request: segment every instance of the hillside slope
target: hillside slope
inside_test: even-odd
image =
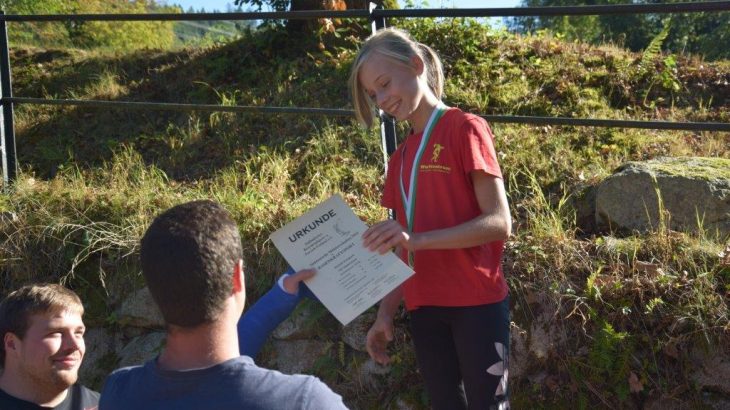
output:
[[[137,241],[152,217],[163,209],[186,200],[210,197],[223,203],[241,225],[249,271],[248,299],[255,302],[285,265],[267,239],[269,233],[336,191],[341,193],[368,224],[386,217],[379,205],[383,156],[377,131],[360,129],[352,119],[307,116],[103,109],[23,105],[16,108],[20,177],[14,188],[0,195],[0,269],[4,278],[0,294],[30,280],[61,281],[84,295],[89,326],[129,337],[114,315],[124,298],[143,285],[136,260]],[[729,342],[730,268],[722,258],[727,239],[704,233],[657,231],[625,234],[585,230],[576,223],[575,198],[624,162],[666,156],[698,156],[730,158],[730,135],[723,133],[492,124],[515,222],[514,237],[508,243],[505,264],[512,296],[513,336],[533,347],[544,343],[541,357],[530,350],[517,359],[510,383],[515,408],[638,408],[668,402],[689,408],[730,398],[697,384],[694,351],[704,347],[715,353]],[[425,19],[394,22],[441,52],[446,67],[446,103],[474,113],[730,122],[730,62],[707,63],[693,56],[643,56],[610,46],[598,47],[563,42],[545,35],[522,37],[487,29],[470,20],[439,21]],[[343,32],[339,38],[289,39],[282,30],[270,29],[252,33],[236,43],[203,49],[142,51],[126,54],[104,51],[13,49],[11,55],[15,96],[263,106],[349,108],[345,78],[360,38]],[[396,362],[388,373],[364,381],[360,375],[367,366],[366,354],[346,344],[336,323],[320,308],[304,306],[312,311],[307,332],[328,348],[310,370],[336,388],[353,408],[421,408],[427,405],[411,352],[406,318],[399,319]],[[272,347],[259,360],[274,365],[277,353]],[[113,354],[103,362],[111,368],[117,363]],[[547,330],[538,338],[536,326]]]

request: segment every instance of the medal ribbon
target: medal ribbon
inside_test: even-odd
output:
[[[431,136],[432,131],[436,124],[446,111],[447,107],[441,103],[435,107],[431,114],[423,133],[422,139],[414,157],[413,164],[410,175],[410,180],[408,193],[406,193],[403,181],[403,160],[405,160],[405,146],[404,144],[403,157],[400,169],[400,189],[406,215],[408,231],[413,232],[417,181],[418,177],[418,169],[420,166],[420,161]],[[409,251],[408,258],[410,267],[414,267],[414,253]]]

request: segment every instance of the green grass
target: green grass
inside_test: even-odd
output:
[[[240,225],[247,263],[249,303],[265,292],[286,264],[268,240],[268,234],[337,191],[368,224],[387,217],[379,205],[383,159],[378,131],[360,129],[352,119],[311,116],[111,110],[21,105],[16,109],[20,174],[17,184],[0,195],[0,211],[17,215],[0,223],[0,271],[3,275],[1,294],[24,282],[43,280],[62,282],[81,293],[88,306],[86,320],[93,326],[116,326],[111,313],[126,295],[143,285],[137,262],[138,241],[152,217],[170,206],[197,198],[212,198],[224,204]],[[672,232],[661,226],[650,232],[619,237],[608,232],[585,232],[577,199],[621,164],[664,156],[730,157],[730,139],[723,133],[492,124],[514,220],[514,235],[508,243],[504,264],[512,294],[514,322],[527,330],[541,309],[549,308],[570,341],[546,361],[533,364],[549,376],[546,386],[511,378],[513,403],[528,407],[629,407],[652,392],[689,392],[677,400],[695,405],[701,396],[687,378],[687,364],[664,352],[699,344],[718,347],[729,332],[727,312],[730,272],[717,256],[726,243],[703,232]],[[718,86],[730,76],[728,61],[706,63],[693,56],[677,56],[676,76],[683,86],[665,88],[638,66],[643,57],[612,46],[592,47],[541,35],[520,37],[484,28],[470,20],[439,21],[424,19],[396,21],[445,57],[447,103],[476,113],[730,122],[727,86]],[[357,43],[355,33],[298,42],[286,38],[283,31],[267,29],[230,44],[199,49],[134,51],[13,49],[13,77],[17,96],[282,106],[349,108],[346,86],[347,71]],[[340,342],[337,325],[326,321],[320,337],[329,342],[331,359],[318,361],[314,370],[357,408],[396,408],[399,401],[421,409],[427,402],[403,320],[398,322],[397,354],[391,373],[378,377],[373,386],[355,376],[367,357]],[[626,379],[633,373],[644,386],[643,392],[630,393]],[[653,61],[657,74],[667,69],[664,55]],[[535,305],[536,294],[546,300],[544,307]]]

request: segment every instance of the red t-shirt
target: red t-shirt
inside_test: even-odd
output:
[[[502,174],[498,164],[491,131],[486,121],[480,117],[452,108],[445,113],[435,126],[421,159],[417,178],[413,232],[422,232],[452,227],[468,221],[481,214],[470,175],[471,171],[480,170],[500,178]],[[407,309],[412,310],[422,306],[473,306],[499,302],[506,297],[508,289],[501,268],[501,261],[504,245],[504,241],[495,241],[474,247],[442,250],[421,250],[414,252],[415,274],[404,283],[404,297]],[[390,159],[381,205],[395,210],[399,223],[406,228],[405,211],[400,189],[401,163],[404,189],[408,192],[413,161],[423,134],[412,134],[399,146]],[[408,263],[407,252],[402,252],[401,259]]]

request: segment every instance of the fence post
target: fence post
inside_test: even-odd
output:
[[[396,135],[395,120],[381,110],[379,110],[381,138],[381,141],[385,156],[385,170],[387,171],[388,158],[396,150]],[[385,18],[383,17],[375,18],[372,16],[372,12],[375,8],[379,9],[382,7],[374,3],[370,3],[369,10],[370,11],[371,29],[373,34],[378,30],[386,27]]]
[[[0,111],[0,148],[2,159],[3,187],[6,188],[10,186],[16,178],[17,174],[17,167],[16,148],[13,118],[13,103],[7,99],[12,98],[11,75],[9,53],[9,45],[7,33],[6,21],[1,19],[0,24],[0,104],[3,108]],[[4,11],[0,11],[0,15],[5,15]]]

